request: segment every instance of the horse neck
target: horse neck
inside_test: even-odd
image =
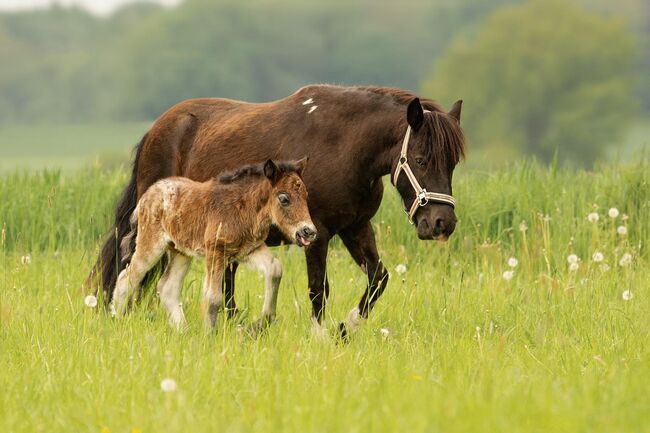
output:
[[[371,161],[366,166],[366,171],[372,179],[377,179],[382,177],[391,173],[399,157],[403,140],[407,126],[404,118],[404,113],[393,110],[379,111],[369,115],[369,121],[365,128],[364,139],[360,144],[365,154],[372,155]]]
[[[269,182],[265,178],[261,178],[252,181],[243,187],[241,194],[241,198],[244,204],[244,214],[252,216],[253,231],[265,230],[269,228],[272,222],[271,209],[271,196],[272,188]]]

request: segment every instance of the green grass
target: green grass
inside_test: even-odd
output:
[[[214,336],[202,332],[198,304],[203,264],[196,262],[187,278],[182,298],[191,328],[182,335],[170,329],[153,293],[126,319],[117,321],[84,306],[80,289],[127,173],[90,168],[65,176],[54,172],[0,176],[0,224],[5,224],[0,259],[0,431],[15,432],[210,432],[214,431],[351,432],[650,432],[650,283],[647,276],[650,263],[650,164],[643,160],[632,166],[603,165],[590,172],[551,168],[523,162],[495,172],[460,171],[454,180],[460,223],[448,244],[418,241],[391,187],[374,222],[381,256],[392,271],[398,263],[408,266],[404,275],[393,272],[389,285],[365,327],[347,344],[311,337],[304,257],[296,247],[275,250],[285,266],[279,301],[279,319],[266,335],[254,341],[240,334],[234,323],[222,324]],[[329,274],[332,290],[326,319],[331,330],[360,298],[365,279],[338,241],[329,252]],[[238,320],[244,324],[259,316],[262,279],[248,270],[238,273],[238,301],[244,311]],[[510,281],[501,277],[511,256],[520,260]],[[174,393],[161,392],[160,381],[172,377],[179,386]],[[566,257],[573,252],[580,257],[579,270],[570,273]],[[607,217],[608,208],[616,206],[627,219]],[[633,255],[630,265],[618,264],[625,252]],[[591,260],[595,250],[604,253],[604,263]],[[586,220],[590,211],[600,214],[597,224]],[[626,237],[615,233],[620,224],[628,228]],[[624,301],[623,291],[631,291],[634,298]],[[386,339],[379,331],[383,327],[391,333]],[[29,253],[31,265],[20,261]],[[528,230],[518,230],[524,220]]]

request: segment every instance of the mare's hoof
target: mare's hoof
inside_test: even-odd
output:
[[[348,331],[344,322],[341,322],[338,327],[336,336],[337,336],[339,341],[343,343],[348,343],[350,339],[350,335]]]

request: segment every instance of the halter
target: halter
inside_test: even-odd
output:
[[[400,156],[392,181],[393,184],[396,188],[398,178],[402,171],[406,174],[408,179],[416,194],[416,197],[413,201],[409,210],[405,211],[409,218],[409,223],[414,224],[413,218],[418,208],[426,205],[430,202],[440,203],[449,205],[455,209],[455,199],[450,195],[440,193],[430,192],[421,187],[410,167],[407,160],[408,145],[411,133],[411,128],[409,124],[406,131],[401,150]],[[424,112],[428,112],[426,109]]]

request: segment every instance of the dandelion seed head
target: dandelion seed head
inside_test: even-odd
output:
[[[519,225],[519,229],[521,232],[525,232],[529,229],[528,228],[526,221],[522,221]]]
[[[602,272],[606,272],[610,270],[610,266],[606,263],[601,263],[600,268],[600,269]]]
[[[621,219],[623,221],[627,221],[629,218],[630,217],[626,214],[622,214]]]
[[[390,335],[390,330],[386,328],[381,328],[379,331],[381,336],[384,338],[388,338]]]
[[[21,263],[24,265],[30,265],[31,263],[31,256],[32,255],[28,254],[21,257]]]
[[[407,270],[407,268],[405,264],[399,264],[395,267],[395,271],[399,274],[404,274]]]
[[[613,207],[609,209],[608,214],[610,218],[617,218],[619,215],[619,211],[617,208]]]
[[[177,389],[177,384],[175,380],[170,378],[166,378],[161,381],[160,386],[162,391],[166,393],[170,393],[176,391]]]
[[[630,253],[626,253],[620,258],[619,263],[620,266],[625,266],[629,265],[632,261],[632,256]]]
[[[508,281],[512,279],[514,275],[514,271],[512,270],[508,270],[503,272],[502,277],[504,280]]]
[[[578,270],[579,269],[579,265],[578,262],[574,262],[569,264],[569,271],[574,272]]]
[[[518,264],[518,259],[517,259],[514,257],[510,257],[507,262],[508,266],[512,267],[510,268],[515,268]]]
[[[594,212],[590,213],[589,213],[587,217],[588,221],[594,223],[598,221],[599,220],[599,216],[598,213]]]
[[[627,227],[622,225],[618,227],[617,228],[617,233],[622,236],[628,235],[627,234]]]
[[[578,263],[579,259],[577,255],[575,254],[569,254],[571,255],[567,256],[567,262],[570,264]]]
[[[84,299],[84,303],[87,307],[91,308],[95,308],[97,306],[98,302],[96,296],[95,296],[91,294],[89,295],[87,295]]]
[[[604,254],[599,251],[595,251],[592,256],[592,260],[595,262],[602,262],[604,259]]]
[[[626,290],[622,292],[622,298],[624,301],[628,301],[632,299],[633,298],[633,294],[630,290]]]

